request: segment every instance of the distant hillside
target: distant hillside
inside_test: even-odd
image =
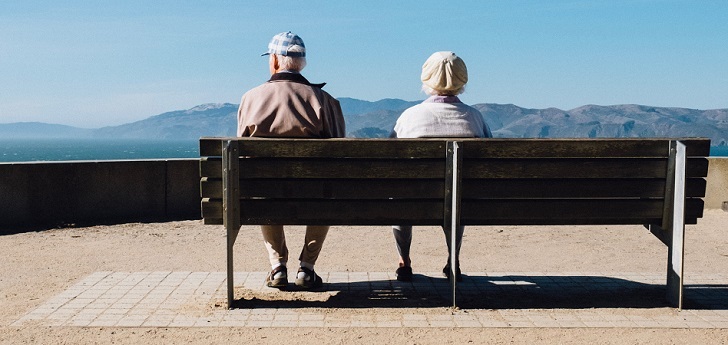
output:
[[[394,125],[394,123],[401,113],[406,109],[421,102],[422,101],[405,101],[397,99],[385,99],[374,102],[365,101],[349,98],[339,98],[345,117],[347,129],[347,136],[351,137],[368,138],[375,138],[388,137]]]
[[[343,97],[338,99],[345,115],[355,116],[383,110],[400,112],[412,106],[421,102],[422,101],[406,101],[398,99],[384,99],[373,102]]]
[[[60,138],[86,137],[94,131],[90,129],[84,129],[65,125],[51,124],[36,122],[17,122],[19,123],[0,124],[0,139],[17,139],[21,138],[25,139],[40,138],[49,138],[51,139]]]
[[[554,108],[540,109],[529,109],[510,104],[481,104],[472,105],[481,111],[496,137],[513,138],[549,137],[553,138],[640,137],[710,137],[714,146],[728,146],[728,109],[703,110],[632,105],[618,105],[606,106],[588,105],[566,111]],[[127,124],[96,129],[82,129],[68,126],[33,123],[0,124],[0,138],[25,138],[34,137],[57,138],[80,138],[84,137],[144,139],[174,139],[195,140],[202,136],[234,136],[236,132],[236,122],[237,104],[222,103],[201,105],[187,110],[172,111]],[[396,120],[403,110],[420,102],[389,99],[372,102],[348,98],[340,98],[345,117],[348,137],[387,137],[392,129]]]
[[[728,109],[710,110],[698,110],[682,108],[671,108],[634,105],[619,105],[607,106],[587,105],[567,111],[554,108],[542,109],[531,109],[521,108],[514,105],[484,104],[477,104],[473,106],[480,110],[492,130],[495,137],[514,138],[566,138],[629,137],[711,137],[713,146],[728,146]]]
[[[93,136],[106,138],[111,137],[135,139],[149,138],[168,139],[196,139],[202,136],[236,136],[236,123],[237,105],[225,103],[205,104],[186,110],[173,111],[150,117],[144,120],[118,126],[100,128],[94,131]]]

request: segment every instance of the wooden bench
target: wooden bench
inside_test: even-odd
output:
[[[682,309],[683,291],[683,244],[685,224],[694,224],[702,215],[708,165],[709,139],[698,138],[682,139],[316,139],[200,138],[202,214],[205,224],[223,224],[227,231],[227,274],[228,306],[233,303],[233,246],[241,225],[281,224],[286,225],[441,225],[448,229],[461,225],[586,225],[627,224],[644,225],[668,247],[667,297],[669,304]],[[456,281],[452,280],[452,299],[455,306]]]

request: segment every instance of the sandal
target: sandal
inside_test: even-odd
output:
[[[323,283],[322,278],[315,273],[314,271],[304,267],[300,267],[298,271],[297,278],[294,284],[304,289],[308,290],[320,287],[324,284]]]
[[[282,288],[286,287],[288,283],[286,266],[280,265],[271,271],[266,278],[266,286],[276,288]]]

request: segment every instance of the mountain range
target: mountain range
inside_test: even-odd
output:
[[[626,104],[609,106],[585,105],[568,111],[555,108],[537,109],[524,108],[511,104],[480,103],[472,105],[481,112],[495,137],[510,138],[586,138],[611,137],[710,137],[713,146],[728,146],[728,109],[703,110]],[[226,103],[210,103],[183,110],[171,111],[131,123],[94,129],[84,129],[70,126],[31,122],[0,124],[0,138],[11,139],[34,138],[106,138],[195,140],[202,136],[234,136],[236,132],[236,121],[237,105]],[[396,120],[403,110],[422,101],[406,101],[398,99],[385,99],[373,102],[349,98],[339,98],[345,118],[348,137],[359,137],[368,138],[388,136]]]

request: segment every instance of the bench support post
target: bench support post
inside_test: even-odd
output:
[[[685,204],[686,164],[686,146],[681,141],[670,141],[670,157],[668,165],[667,185],[665,199],[665,209],[662,227],[668,247],[667,284],[667,298],[669,304],[682,310],[683,302],[684,277],[683,273],[684,265]]]
[[[232,308],[234,300],[234,282],[233,247],[240,229],[239,170],[239,150],[237,141],[228,140],[222,142],[223,148],[222,166],[223,170],[223,223],[227,234],[227,304],[229,309]]]
[[[447,142],[446,174],[444,211],[444,222],[443,226],[446,235],[449,235],[449,254],[451,285],[452,299],[452,306],[457,308],[456,301],[456,287],[457,283],[456,274],[456,270],[458,265],[457,252],[457,230],[460,225],[460,201],[461,197],[460,188],[460,169],[462,162],[462,157],[460,153],[460,148],[457,142],[451,141]]]

